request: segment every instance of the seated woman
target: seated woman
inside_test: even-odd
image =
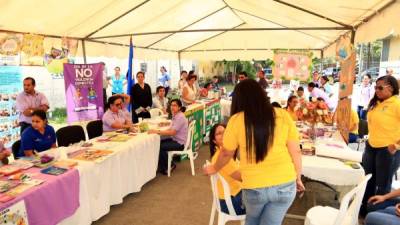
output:
[[[289,97],[287,101],[287,105],[286,109],[289,114],[294,121],[297,121],[302,119],[302,115],[301,111],[298,110],[298,103],[299,105],[298,97],[293,95]]]
[[[32,114],[32,125],[24,130],[21,136],[21,145],[20,156],[25,156],[29,157],[34,155],[35,151],[40,152],[45,151],[51,148],[56,148],[56,135],[53,127],[49,125],[46,116],[46,112],[42,110],[35,110]]]
[[[207,98],[208,96],[208,92],[212,90],[212,88],[213,88],[211,83],[206,83],[202,89],[200,91],[200,96],[204,98]]]
[[[242,203],[241,192],[241,174],[239,170],[239,164],[232,159],[230,159],[228,163],[219,171],[220,175],[226,180],[229,186],[231,197],[232,203],[234,208],[237,215],[241,215],[245,214],[245,210]],[[210,131],[210,153],[212,160],[213,165],[216,162],[222,150],[223,146],[223,136],[225,129],[225,125],[221,124],[215,124]],[[221,210],[226,213],[229,214],[226,202],[224,196],[223,188],[222,184],[218,181],[218,195],[220,202]]]
[[[166,130],[149,130],[148,133],[151,134],[158,134],[164,136],[170,136],[170,138],[165,139],[161,140],[160,149],[159,161],[158,166],[158,171],[167,176],[168,158],[168,151],[183,150],[187,139],[188,127],[188,121],[183,113],[186,109],[182,107],[182,103],[179,99],[175,99],[170,101],[170,108],[172,115],[172,120],[170,128]],[[177,165],[173,164],[171,166],[171,171],[175,169]]]
[[[8,164],[8,158],[11,154],[9,150],[7,150],[4,146],[4,140],[2,139],[0,139],[0,166]]]
[[[105,114],[104,114],[102,119],[103,123],[103,131],[105,132],[114,131],[120,129],[133,129],[131,118],[129,118],[130,114],[126,112],[128,111],[127,110],[123,110],[123,106],[124,106],[122,97],[118,95],[113,95],[115,96],[111,96],[108,100],[108,109]]]
[[[197,88],[195,84],[197,77],[196,75],[192,74],[193,75],[189,75],[187,79],[187,83],[185,85],[183,89],[182,96],[182,100],[185,104],[186,105],[194,104],[196,100],[198,92]]]
[[[349,143],[356,143],[358,138],[358,132],[359,122],[359,118],[357,112],[355,110],[351,110],[351,114],[349,128]]]
[[[156,95],[153,99],[153,108],[157,108],[161,110],[165,114],[167,113],[168,101],[168,100],[165,96],[165,88],[162,86],[158,86],[156,89]]]
[[[368,213],[365,219],[365,225],[380,225],[387,224],[396,225],[400,225],[400,200],[395,198],[400,196],[400,188],[384,195],[376,195],[372,197],[368,200]]]

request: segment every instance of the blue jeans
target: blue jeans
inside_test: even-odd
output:
[[[371,212],[384,209],[391,206],[395,206],[396,204],[400,203],[400,199],[398,198],[393,198],[391,199],[385,200],[385,201],[374,205],[369,203],[368,203],[367,207],[367,211],[370,212]]]
[[[395,207],[388,207],[388,208],[381,210],[376,211],[368,214],[365,220],[365,225],[400,225],[400,217],[396,215],[396,211]]]
[[[353,133],[349,133],[349,143],[356,143],[359,136]]]
[[[246,210],[246,225],[281,225],[284,217],[287,211],[293,202],[296,195],[296,186],[295,182],[291,182],[279,185],[270,187],[253,189],[243,189],[243,202],[245,206]]]
[[[366,174],[372,174],[372,178],[368,181],[365,193],[363,199],[363,203],[360,210],[360,215],[365,216],[367,209],[367,202],[369,198],[375,195],[383,195],[389,193],[391,190],[392,181],[394,174],[397,170],[399,166],[400,160],[400,151],[397,151],[394,155],[390,154],[386,147],[380,148],[374,148],[367,143],[363,154],[362,161],[362,165]]]
[[[235,196],[231,196],[231,199],[233,207],[236,213],[236,215],[242,215],[246,214],[246,210],[244,208],[242,201],[242,192],[240,192]],[[221,211],[227,214],[229,214],[229,212],[227,206],[227,205],[224,199],[220,199],[219,202],[220,200]]]
[[[357,109],[357,114],[358,112],[359,119],[366,120],[367,115],[367,111],[366,109],[365,111],[363,106],[358,106]]]

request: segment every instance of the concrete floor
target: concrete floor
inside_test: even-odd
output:
[[[167,176],[158,174],[157,177],[148,183],[143,187],[141,192],[131,194],[125,197],[123,203],[119,205],[111,206],[111,212],[92,224],[97,225],[206,225],[209,221],[212,200],[210,182],[209,177],[203,175],[201,169],[206,160],[209,158],[208,146],[204,146],[200,149],[198,158],[195,160],[196,176],[191,176],[189,161],[184,161],[177,164],[177,168],[169,179]],[[317,197],[316,202],[320,205],[328,205],[338,207],[338,202],[334,200],[334,193],[318,184],[307,183],[306,187],[316,192]],[[289,212],[290,214],[304,215],[313,205],[313,196],[311,192],[307,192],[301,199],[297,197]],[[285,218],[283,225],[303,225],[305,221]],[[230,221],[230,225],[239,223]]]

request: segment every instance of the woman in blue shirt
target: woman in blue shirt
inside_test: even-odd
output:
[[[112,85],[111,83],[112,89],[112,95],[119,94],[120,94],[124,93],[123,88],[126,82],[124,78],[122,77],[121,76],[120,71],[120,67],[115,67],[114,72],[115,70],[115,74],[112,78]]]
[[[35,110],[32,114],[32,125],[28,128],[23,131],[21,138],[21,148],[20,155],[29,157],[34,155],[34,151],[39,152],[47,150],[51,148],[56,148],[56,135],[53,127],[47,124],[46,113],[42,110]]]

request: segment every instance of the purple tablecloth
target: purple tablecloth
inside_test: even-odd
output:
[[[58,176],[49,175],[40,173],[40,169],[36,168],[32,168],[23,172],[34,174],[33,178],[38,179],[45,180],[45,182],[38,186],[36,186],[24,192],[14,199],[6,203],[0,203],[0,211],[22,200],[25,201],[29,224],[32,225],[54,225],[66,218],[74,214],[74,213],[79,206],[79,172],[75,169],[70,170],[63,174]]]

